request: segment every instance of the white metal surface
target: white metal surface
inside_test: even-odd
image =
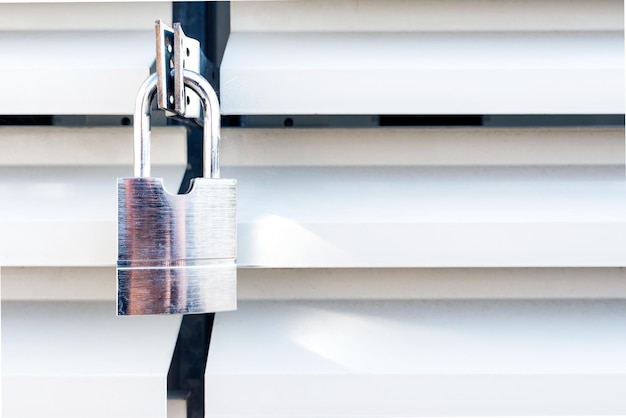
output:
[[[626,262],[622,249],[626,242],[626,196],[620,168],[566,169],[395,168],[225,168],[224,176],[239,179],[238,222],[238,264],[243,267],[303,268],[310,267],[618,267]],[[3,195],[11,197],[13,204],[0,208],[3,266],[110,266],[115,262],[115,200],[111,180],[121,174],[119,169],[54,168],[36,169],[23,168],[1,168]]]
[[[588,299],[603,300],[619,298],[626,299],[626,271],[622,268],[445,268],[385,269],[363,268],[319,269],[273,269],[239,268],[237,294],[239,301],[260,300],[322,300],[331,299],[354,300],[443,299]],[[3,267],[1,292],[3,301],[114,301],[116,293],[115,267]]]
[[[443,416],[622,415],[626,409],[622,388],[626,382],[625,306],[623,302],[558,301],[482,301],[263,302],[240,303],[239,311],[216,316],[206,374],[206,416],[255,417],[270,416],[352,417]]]
[[[224,160],[224,177],[239,178],[239,265],[245,267],[289,268],[478,267],[620,267],[626,260],[622,251],[626,217],[623,170],[611,164],[621,164],[625,152],[620,129],[581,130],[573,133],[566,129],[512,130],[481,130],[381,129],[375,132],[289,131],[273,138],[272,131],[225,132]],[[115,265],[115,177],[131,174],[130,128],[100,129],[8,128],[4,131],[0,191],[14,203],[0,207],[1,253],[4,267],[99,267]],[[183,130],[159,130],[155,136],[155,174],[169,178],[168,188],[176,191],[184,170]],[[331,154],[324,147],[346,140]],[[364,148],[350,153],[360,137]],[[385,154],[379,142],[399,153]],[[470,166],[472,153],[483,167]],[[459,149],[448,156],[440,147]],[[470,143],[472,151],[463,156],[462,149]]]
[[[114,302],[117,293],[115,277],[115,266],[109,267],[56,267],[3,267],[0,293],[3,301],[93,301],[100,302],[105,301]]]
[[[222,166],[259,167],[378,166],[514,166],[621,165],[625,164],[625,153],[624,128],[613,127],[509,128],[443,128],[388,127],[367,129],[353,128],[326,128],[250,129],[228,128],[223,130],[222,155]]]
[[[53,31],[3,32],[0,38],[0,61],[4,63],[0,70],[0,89],[10,100],[4,100],[0,106],[0,114],[10,115],[29,114],[132,114],[137,88],[149,74],[154,57],[154,46],[152,26],[143,31],[83,31],[71,32]]]
[[[624,40],[622,31],[609,32],[542,32],[520,33],[515,32],[403,33],[346,33],[340,32],[306,33],[234,32],[230,36],[221,68],[221,91],[222,113],[228,114],[580,114],[624,113]]]
[[[116,206],[115,183],[117,177],[132,176],[132,128],[63,128],[47,127],[1,129],[0,145],[5,150],[0,158],[0,191],[11,199],[12,204],[0,208],[0,256],[3,266],[91,266],[114,265],[116,257]],[[185,129],[155,129],[153,149],[154,175],[164,177],[166,186],[177,192],[186,164]]]
[[[181,320],[180,316],[128,318],[115,317],[115,305],[113,301],[104,303],[86,302],[2,302],[2,365],[3,417],[93,417],[151,418],[166,417],[166,379]]]
[[[142,3],[57,3],[37,4],[8,3],[0,4],[0,60],[3,64],[0,70],[0,88],[4,98],[0,106],[0,115],[24,115],[99,114],[130,115],[133,111],[135,95],[138,87],[149,73],[155,57],[153,22],[158,18],[170,21],[172,13],[172,2]]]
[[[433,0],[400,1],[335,0],[290,2],[273,1],[253,2],[233,2],[231,9],[231,34],[222,66],[221,88],[224,114],[509,114],[624,113],[623,49],[624,5],[619,0],[573,1],[452,0],[444,2]]]
[[[224,170],[225,174],[239,179],[239,262],[241,266],[274,267],[549,267],[576,266],[618,267],[624,265],[622,232],[626,215],[624,193],[623,170],[619,168],[604,170],[549,169],[413,168],[369,168],[280,168]]]
[[[96,31],[153,30],[153,23],[157,16],[171,23],[172,11],[172,3],[168,1],[156,2],[147,1],[143,2],[104,2],[100,1],[88,2],[28,2],[18,1],[0,3],[0,29],[6,31],[10,30],[15,31]]]
[[[41,3],[45,4],[50,3],[58,4],[65,3],[110,3],[108,2],[115,3],[119,2],[115,0],[66,0],[62,1],[54,0],[3,0],[3,3],[24,3],[28,4],[33,3]],[[159,0],[137,0],[136,3],[163,3]],[[167,3],[170,1],[165,1],[163,2]]]
[[[626,299],[626,271],[622,268],[504,268],[370,269],[257,269],[245,268],[238,271],[238,297],[240,301],[257,300],[391,300],[413,299],[418,300],[434,299],[439,300],[453,299],[457,300],[488,299],[492,300],[541,299]],[[4,280],[17,281],[16,272],[5,268]]]
[[[375,0],[316,0],[312,1],[236,1],[231,3],[231,30],[238,32],[273,31],[288,32],[311,31],[408,32],[427,31],[547,31],[624,30],[624,6],[621,0],[572,0],[565,2],[558,0],[526,0],[522,1],[508,0],[410,0],[387,0],[383,2]]]
[[[241,312],[217,316],[207,371],[207,411],[209,416],[543,416],[625,415],[624,264],[626,205],[623,182],[624,146],[623,129],[411,129],[235,130],[224,132],[225,172],[240,178],[240,265]],[[227,50],[222,90],[226,113],[343,114],[378,113],[624,113],[623,3],[618,0],[387,0],[319,0],[290,2],[231,2],[233,36]],[[176,319],[151,317],[149,322],[117,322],[113,316],[115,243],[114,179],[130,171],[130,128],[64,129],[14,127],[0,129],[0,190],[10,204],[0,206],[0,261],[2,269],[3,327],[4,404],[3,416],[157,417],[165,415],[165,377],[176,335]],[[152,22],[171,12],[171,2],[42,2],[0,3],[0,90],[5,97],[0,114],[131,114],[135,91],[153,62]],[[177,190],[185,160],[182,130],[152,148],[166,175],[175,166],[170,189]]]
[[[0,130],[0,167],[17,167],[21,166],[34,167],[92,167],[92,171],[96,171],[98,167],[125,166],[130,167],[133,163],[133,127],[112,126],[100,127],[2,126]],[[160,166],[174,166],[184,168],[186,164],[186,133],[184,127],[158,127],[152,130],[152,140],[154,144],[151,150],[151,158],[154,164]]]

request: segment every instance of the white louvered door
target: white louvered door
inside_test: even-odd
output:
[[[171,19],[171,3],[0,3],[0,114],[6,123],[24,115],[51,115],[64,126],[0,126],[0,188],[3,197],[0,207],[0,264],[2,268],[2,417],[166,417],[166,378],[179,328],[180,317],[116,318],[115,311],[116,211],[116,177],[132,175],[132,127],[121,125],[121,119],[133,113],[136,90],[149,73],[154,57],[153,23],[156,18]],[[185,132],[180,128],[155,129],[153,161],[158,174],[165,176],[170,187],[177,190],[186,165]]]
[[[624,5],[616,0],[413,0],[406,1],[304,0],[231,2],[231,32],[220,71],[222,114],[240,116],[242,126],[222,130],[222,176],[238,178],[239,311],[216,315],[205,377],[206,417],[401,417],[590,416],[626,415],[626,353],[626,197],[624,127]],[[171,21],[171,2],[0,3],[0,114],[7,118],[52,117],[58,126],[0,126],[0,259],[2,286],[2,416],[7,417],[166,417],[166,376],[180,324],[180,317],[115,318],[116,237],[115,178],[131,174],[131,127],[120,125],[133,110],[135,91],[149,73],[154,57],[153,20]],[[161,126],[154,131],[154,170],[175,191],[185,170],[185,130]],[[412,114],[417,121],[450,120],[437,126],[396,126]]]
[[[626,413],[622,389],[626,383],[626,277],[623,272],[626,217],[624,170],[624,99],[623,4],[618,1],[415,1],[350,1],[234,2],[231,6],[231,33],[221,67],[222,112],[242,116],[244,126],[224,131],[224,174],[239,178],[240,302],[238,312],[217,315],[206,372],[206,413],[212,417],[574,416],[618,415]],[[483,126],[391,127],[375,126],[386,117],[402,121],[402,115],[483,115]]]

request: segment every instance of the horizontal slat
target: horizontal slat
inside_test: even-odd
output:
[[[257,33],[231,33],[221,67],[221,85],[222,113],[227,114],[534,114],[608,114],[624,112],[624,53],[623,32],[614,32],[462,33]]]
[[[55,31],[59,30],[64,31],[72,30],[93,31],[152,30],[155,19],[159,18],[171,24],[172,8],[172,3],[167,1],[157,2],[93,2],[85,2],[47,3],[39,1],[35,2],[20,2],[0,3],[0,27],[2,31]]]
[[[625,260],[620,249],[626,242],[621,237],[626,224],[623,168],[589,170],[533,168],[521,169],[369,168],[254,169],[224,170],[224,175],[239,178],[239,261],[243,266],[270,267],[503,267],[622,266]]]
[[[626,311],[623,302],[544,301],[346,302],[242,302],[236,312],[216,316],[205,377],[206,415],[213,416],[259,417],[265,416],[370,417],[425,416],[492,416],[621,414],[624,406],[621,388],[626,382]],[[247,343],[256,341],[252,350]]]
[[[19,222],[25,219],[29,219],[34,222],[43,221],[62,221],[79,223],[99,221],[106,222],[116,219],[117,177],[132,177],[132,166],[108,167],[83,167],[50,167],[44,168],[34,167],[0,167],[0,191],[12,199],[12,205],[2,205],[0,215],[2,220]],[[153,169],[155,175],[164,174],[167,181],[166,186],[174,186],[167,190],[177,193],[184,171],[184,167],[168,166],[158,166]]]
[[[321,1],[272,1],[254,2],[234,1],[231,6],[231,29],[236,32],[245,31],[368,31],[553,31],[586,30],[624,30],[623,2],[616,0],[576,0],[564,2],[560,0],[526,0],[522,1],[508,0],[450,0],[446,1],[430,0],[387,0],[383,2],[375,0],[325,0]]]
[[[3,3],[44,3],[42,4],[51,3],[100,3],[104,2],[106,3],[110,2],[117,3],[118,0],[68,0],[61,1],[55,0],[3,0]],[[159,0],[137,0],[132,2],[147,3],[155,3],[162,2]],[[172,3],[168,0],[167,2]]]
[[[349,223],[345,220],[320,224],[316,223],[293,222],[276,218],[238,224],[240,244],[238,258],[240,265],[254,267],[295,268],[313,267],[318,268],[342,268],[357,267],[366,268],[447,267],[617,267],[625,264],[624,254],[616,250],[626,243],[623,237],[626,227],[625,222],[544,222],[463,223],[399,222],[387,225],[378,221]]]
[[[513,269],[473,269],[238,269],[238,300],[351,300],[426,299],[508,299],[609,299],[626,298],[626,272],[620,268],[589,269],[585,268]],[[4,280],[11,280],[12,269],[5,269]]]
[[[110,301],[115,300],[117,295],[115,267],[93,268],[16,267],[18,268],[4,267],[2,271],[1,291],[2,301]]]
[[[133,165],[133,127],[98,127],[72,128],[45,126],[35,127],[17,126],[15,127],[0,127],[0,166],[107,166]],[[186,131],[184,127],[153,128],[151,139],[151,160],[153,164],[165,166],[170,165],[185,167],[187,158],[186,151]]]
[[[292,268],[485,267],[620,267],[626,263],[623,249],[626,244],[626,195],[622,168],[548,168],[544,167],[508,168],[377,167],[245,168],[223,167],[223,177],[238,179],[238,262],[241,267]],[[116,259],[116,235],[115,178],[127,174],[126,170],[103,167],[97,170],[78,168],[4,168],[0,170],[2,195],[11,197],[12,204],[0,208],[3,266],[112,266]],[[172,176],[176,185],[182,176]]]
[[[134,417],[166,417],[166,383],[168,371],[181,320],[180,316],[117,318],[114,302],[100,303],[86,303],[2,302],[2,363],[3,417],[40,417],[44,416],[67,417]]]
[[[0,224],[0,233],[3,238],[0,242],[0,254],[4,266],[91,266],[114,265],[117,257],[117,224],[114,217],[116,213],[112,210],[106,220],[74,220],[61,218],[57,219],[38,220],[34,217],[29,220],[29,216],[25,214],[22,220],[10,219],[1,219]],[[69,213],[71,202],[67,202],[67,218],[76,212]],[[112,191],[107,197],[114,204],[115,195]]]
[[[116,258],[117,246],[116,177],[132,177],[132,167],[117,167],[87,168],[83,167],[67,168],[62,167],[42,168],[25,167],[0,169],[0,191],[11,197],[12,204],[3,206],[0,210],[0,256],[4,266],[91,266],[114,265]],[[156,166],[153,175],[165,177],[167,190],[177,191],[184,173],[184,167],[160,167]]]
[[[624,128],[526,128],[522,129],[494,128],[418,128],[340,129],[246,129],[231,128],[223,130],[221,163],[225,166],[431,166],[443,165],[448,166],[478,165],[483,166],[555,165],[624,165],[625,159]]]
[[[621,268],[563,268],[485,269],[481,268],[465,269],[267,269],[239,268],[238,273],[238,300],[337,300],[466,299],[626,299],[626,271]],[[3,301],[111,301],[116,299],[115,267],[93,267],[85,268],[73,267],[3,267],[2,272],[1,293]]]
[[[143,31],[48,31],[3,32],[0,41],[0,90],[6,99],[0,102],[0,114],[8,115],[61,114],[107,114],[120,115],[133,113],[137,89],[148,75],[155,56],[153,27]]]

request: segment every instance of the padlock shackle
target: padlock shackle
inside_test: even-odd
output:
[[[200,75],[190,70],[184,70],[184,84],[194,91],[200,98],[203,104],[204,115],[203,140],[203,177],[220,178],[219,154],[221,119],[217,95],[208,81]],[[150,116],[151,104],[157,92],[157,74],[155,73],[147,78],[141,86],[137,94],[134,117],[134,177],[150,177],[150,139],[151,133]]]
[[[200,98],[203,104],[204,116],[203,137],[204,135],[203,162],[203,177],[220,178],[219,152],[221,136],[220,132],[221,126],[221,117],[218,98],[216,93],[208,81],[200,75],[192,71],[184,69],[184,84],[195,92]]]
[[[150,177],[150,136],[151,132],[150,119],[150,115],[151,103],[157,92],[157,72],[149,76],[140,87],[138,91],[135,104],[134,122],[134,177]]]

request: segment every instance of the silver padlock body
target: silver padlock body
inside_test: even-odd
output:
[[[194,178],[190,192],[183,195],[172,195],[166,191],[161,178],[120,178],[118,182],[118,260],[117,265],[118,315],[133,315],[201,313],[236,310],[236,179]]]

